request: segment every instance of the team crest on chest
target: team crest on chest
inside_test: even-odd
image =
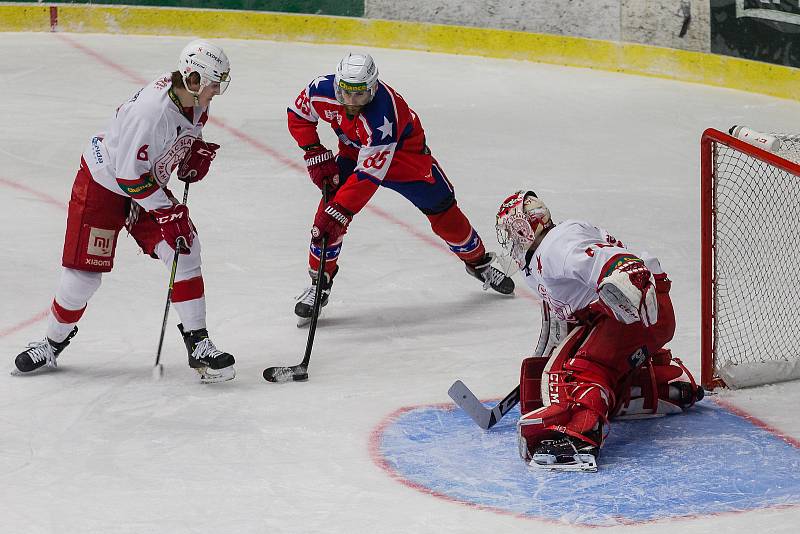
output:
[[[154,162],[153,169],[153,174],[160,185],[166,185],[172,172],[182,160],[190,148],[195,138],[190,135],[186,135],[175,140],[171,146]]]

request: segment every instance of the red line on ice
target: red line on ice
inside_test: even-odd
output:
[[[23,184],[1,177],[0,178],[0,185],[27,193],[48,204],[58,207],[62,209],[66,209],[66,204],[54,197],[31,188]],[[48,313],[48,309],[40,312],[36,315],[21,322],[15,325],[10,326],[0,331],[0,338],[10,335],[21,330],[46,318]]]
[[[1,185],[27,193],[48,204],[56,206],[63,209],[66,209],[66,203],[52,196],[34,189],[23,184],[4,178],[0,177],[0,185]]]

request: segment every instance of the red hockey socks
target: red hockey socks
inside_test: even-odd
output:
[[[455,202],[451,207],[444,212],[428,216],[433,232],[447,242],[451,251],[466,263],[474,263],[483,258],[486,252],[482,240],[458,206]]]

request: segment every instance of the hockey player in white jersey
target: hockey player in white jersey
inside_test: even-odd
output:
[[[50,309],[46,339],[31,344],[15,358],[15,374],[30,373],[49,367],[56,367],[57,359],[78,330],[76,324],[84,313],[89,300],[101,284],[102,273],[112,271],[118,235],[124,226],[144,252],[168,265],[172,264],[177,246],[180,250],[171,301],[182,321],[178,327],[187,348],[190,367],[198,370],[204,383],[222,381],[234,378],[234,356],[218,349],[210,339],[206,327],[206,308],[200,255],[201,247],[186,206],[178,202],[166,186],[175,168],[178,179],[188,183],[201,180],[206,174],[219,146],[202,140],[202,129],[208,119],[208,109],[213,98],[225,92],[229,83],[229,61],[222,49],[206,41],[197,40],[190,43],[180,53],[177,70],[165,73],[140,90],[118,108],[107,131],[93,136],[82,155],[69,204],[60,282]]]
[[[532,466],[553,469],[596,470],[596,459],[608,431],[611,417],[650,417],[681,412],[703,397],[703,391],[685,367],[663,346],[674,336],[675,320],[669,293],[671,283],[655,257],[631,252],[618,240],[603,230],[583,221],[569,220],[555,225],[545,204],[533,192],[522,190],[508,197],[498,210],[496,227],[499,241],[522,271],[527,283],[543,301],[543,327],[536,355],[522,362],[520,389],[521,417],[517,426],[521,457]]]

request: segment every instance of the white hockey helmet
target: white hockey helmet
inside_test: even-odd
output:
[[[549,209],[536,195],[533,191],[519,190],[503,201],[497,213],[496,222],[497,239],[499,243],[517,263],[521,269],[527,265],[526,254],[541,234],[554,226]]]
[[[230,81],[230,63],[223,49],[205,40],[193,40],[180,53],[178,65],[185,86],[188,90],[187,78],[191,73],[196,72],[200,75],[200,89],[196,92],[188,91],[196,96],[207,86],[213,83],[219,83],[219,94],[225,93]]]
[[[368,92],[369,96],[365,104],[370,102],[374,96],[377,90],[378,70],[371,55],[367,54],[348,53],[339,63],[336,70],[334,81],[335,94],[337,99],[340,103],[344,103],[342,94],[344,91],[349,92]]]

